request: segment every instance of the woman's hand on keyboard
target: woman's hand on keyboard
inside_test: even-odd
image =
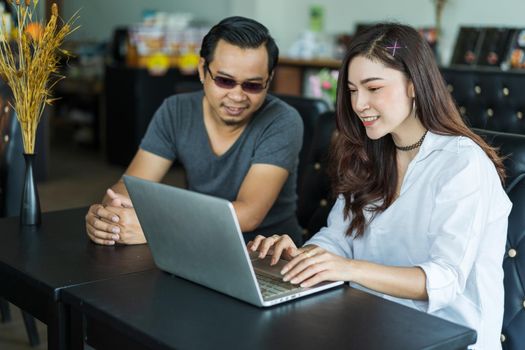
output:
[[[300,254],[296,255],[291,261],[284,266],[281,272],[284,276],[283,281],[288,281],[293,284],[298,284],[302,287],[310,287],[321,282],[326,281],[351,280],[352,276],[351,260],[332,253],[318,246],[312,245],[301,248]]]
[[[301,253],[302,248],[298,249],[292,240],[288,235],[274,235],[269,237],[265,237],[259,234],[255,239],[247,244],[248,249],[254,252],[258,251],[260,260],[264,258],[268,255],[272,255],[271,265],[275,265],[281,257],[286,260],[292,260],[296,256]]]

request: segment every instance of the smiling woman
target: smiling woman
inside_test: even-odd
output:
[[[381,138],[387,134],[391,134],[396,145],[412,144],[418,140],[425,130],[419,119],[415,118],[414,97],[414,89],[413,85],[402,72],[385,66],[381,63],[359,55],[353,59],[349,67],[349,76],[348,85],[353,109],[363,123],[368,137],[375,140]]]
[[[504,168],[498,154],[465,125],[444,83],[430,48],[415,29],[403,25],[386,23],[376,25],[358,33],[352,40],[339,73],[336,120],[337,131],[331,156],[333,186],[338,198],[329,216],[327,225],[301,248],[297,248],[286,235],[268,238],[258,237],[250,245],[250,249],[259,251],[261,258],[273,250],[273,262],[282,254],[291,260],[281,271],[284,280],[307,287],[326,280],[341,280],[409,306],[476,329],[479,339],[470,349],[498,349],[503,313],[503,281],[502,262],[504,253],[508,216],[512,206],[502,186]]]

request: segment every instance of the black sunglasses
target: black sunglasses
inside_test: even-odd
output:
[[[205,66],[211,78],[218,87],[226,89],[233,89],[235,86],[240,85],[243,91],[249,93],[259,93],[264,90],[267,86],[270,80],[270,77],[265,83],[245,81],[241,83],[238,82],[233,79],[221,76],[214,77],[208,65]]]

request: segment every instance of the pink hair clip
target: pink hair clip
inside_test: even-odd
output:
[[[395,40],[394,44],[391,46],[387,46],[386,49],[392,50],[392,56],[396,57],[395,56],[396,50],[399,49],[404,48],[401,46],[398,45],[398,40]],[[404,47],[405,48],[406,48],[406,46]]]

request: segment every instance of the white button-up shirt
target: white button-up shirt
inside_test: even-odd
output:
[[[315,244],[341,256],[392,266],[419,266],[425,271],[428,302],[396,298],[386,295],[381,296],[477,330],[478,340],[473,349],[501,349],[500,338],[504,306],[503,271],[502,267],[507,231],[508,218],[512,205],[502,186],[494,165],[479,146],[466,137],[444,136],[428,132],[419,152],[409,165],[401,189],[400,195],[389,208],[376,216],[367,227],[363,236],[355,239],[344,235],[350,222],[343,219],[344,199],[341,195],[332,209],[328,219],[328,225],[305,244]]]

